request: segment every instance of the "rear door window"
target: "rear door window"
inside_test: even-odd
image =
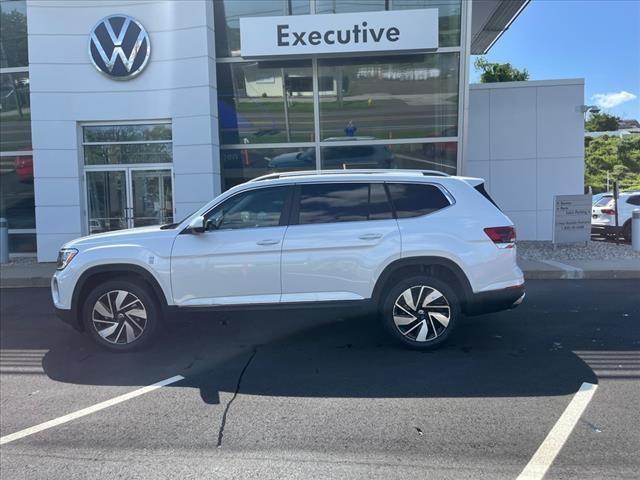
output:
[[[389,219],[394,218],[382,184],[354,183],[338,183],[330,184],[319,183],[300,185],[299,209],[298,224],[315,224]]]
[[[398,219],[415,217],[428,214],[449,206],[450,202],[440,189],[434,185],[405,183],[388,183],[388,188],[396,213]]]

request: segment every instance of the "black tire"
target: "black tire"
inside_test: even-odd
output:
[[[84,301],[82,309],[82,319],[85,330],[95,343],[113,352],[129,352],[142,349],[150,345],[157,335],[160,328],[161,318],[161,310],[156,299],[148,287],[133,281],[122,279],[113,279],[99,285],[92,290]],[[116,308],[116,304],[119,299],[117,292],[126,292],[128,295],[120,299],[121,314]],[[115,328],[111,335],[106,335],[109,328]],[[103,326],[102,334],[97,330]],[[100,299],[101,306],[97,306]],[[106,313],[104,316],[101,311]]]
[[[382,320],[388,332],[399,342],[406,347],[419,350],[429,350],[437,348],[445,342],[457,325],[458,319],[461,315],[460,303],[458,297],[452,287],[441,279],[423,275],[397,281],[388,291],[382,305]],[[406,297],[400,298],[408,289],[411,293],[416,308],[412,310],[406,301]],[[416,318],[406,325],[397,326],[393,316],[398,317],[400,322],[408,321],[412,318],[405,313],[412,314]],[[435,297],[428,305],[423,307],[415,304],[419,302],[424,304],[425,300],[432,292]],[[444,319],[448,312],[448,321],[444,325]],[[426,336],[422,340],[425,330],[426,326]],[[418,300],[419,295],[423,296]]]
[[[631,243],[632,241],[632,225],[631,220],[629,220],[623,225],[622,229],[622,233],[625,240]]]

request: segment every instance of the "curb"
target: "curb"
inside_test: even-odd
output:
[[[528,270],[530,271],[524,271],[524,276],[525,280],[542,280],[546,279],[551,280],[559,279],[568,280],[599,279],[640,279],[640,270],[600,270],[584,271],[585,270],[576,271]]]
[[[11,288],[21,288],[50,287],[51,281],[50,277],[42,278],[44,277],[32,277],[30,278],[9,278],[0,280],[0,289]]]

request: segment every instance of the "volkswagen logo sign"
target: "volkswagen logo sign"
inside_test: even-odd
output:
[[[92,30],[89,43],[89,56],[94,66],[102,73],[116,80],[128,80],[139,74],[145,67],[149,59],[151,48],[148,34],[140,22],[126,15],[119,14],[106,17],[96,24]]]

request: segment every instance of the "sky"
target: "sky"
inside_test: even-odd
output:
[[[509,63],[518,68],[527,68],[531,80],[585,78],[585,104],[599,106],[603,111],[626,119],[633,118],[640,120],[640,0],[532,0],[511,26],[494,45],[486,57],[490,62]],[[471,83],[479,82],[479,73],[471,66]]]

